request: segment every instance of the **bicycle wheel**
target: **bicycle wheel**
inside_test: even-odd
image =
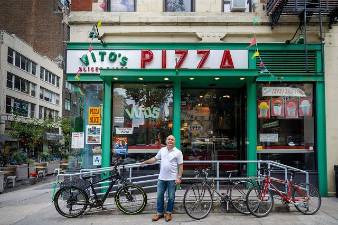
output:
[[[319,209],[321,205],[321,197],[317,188],[310,184],[302,183],[301,184],[293,185],[293,200],[295,204],[296,209],[300,212],[307,215],[311,215],[316,213]]]
[[[241,213],[246,215],[250,214],[250,212],[247,207],[246,202],[246,196],[248,192],[254,185],[251,181],[239,181],[241,182],[236,182],[232,187],[230,191],[230,195],[231,203],[235,210]]]
[[[249,190],[246,196],[246,203],[247,207],[251,214],[257,217],[264,217],[268,215],[271,211],[273,207],[274,203],[274,201],[273,196],[269,190],[265,191],[261,190],[259,186],[257,186],[259,185],[255,186]]]
[[[211,210],[213,202],[213,200],[211,192],[209,186],[206,185],[201,183],[196,183],[189,186],[184,195],[183,201],[183,205],[186,212],[191,218],[198,220],[202,219],[206,217],[207,217]]]
[[[139,186],[132,184],[126,184],[124,185],[118,189],[116,194],[115,197],[115,202],[119,210],[126,214],[131,215],[137,214],[143,211],[147,203],[147,196],[144,190]]]
[[[58,213],[63,216],[68,218],[72,218],[77,217],[84,213],[89,203],[88,199],[88,195],[83,190],[73,186],[69,186],[61,188],[57,191],[53,199],[54,203],[54,205]]]

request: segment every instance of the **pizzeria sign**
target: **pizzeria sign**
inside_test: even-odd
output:
[[[248,69],[248,50],[228,50],[230,49],[214,50],[203,49],[197,50],[161,50],[157,49],[141,50],[117,50],[93,50],[89,52],[88,50],[67,50],[67,73],[100,73],[100,69],[177,69],[181,68],[190,69]]]

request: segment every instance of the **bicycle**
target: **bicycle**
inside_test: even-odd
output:
[[[250,214],[246,206],[245,202],[245,198],[248,190],[254,183],[250,180],[234,181],[236,182],[231,181],[231,171],[225,171],[229,173],[229,178],[231,186],[227,187],[226,192],[222,193],[218,192],[215,188],[215,179],[208,180],[208,169],[201,170],[195,170],[196,178],[202,177],[202,181],[195,183],[188,187],[184,195],[183,201],[183,205],[186,212],[191,218],[198,220],[202,219],[208,216],[211,210],[213,203],[213,197],[215,192],[219,198],[221,204],[226,204],[226,208],[228,212],[229,207],[229,203],[233,206],[235,210],[241,213],[246,215]]]
[[[296,172],[292,171],[289,179],[285,180],[274,178],[270,176],[270,169],[264,168],[262,169],[264,178],[261,185],[253,186],[248,192],[246,197],[246,201],[247,207],[251,214],[257,217],[263,217],[268,215],[271,211],[273,207],[274,203],[274,197],[273,193],[281,198],[282,202],[285,204],[293,204],[298,211],[304,214],[309,215],[315,214],[319,209],[321,205],[321,197],[317,188],[310,184],[306,183],[297,184],[293,182],[293,178]],[[274,183],[288,186],[286,193],[278,189]]]
[[[90,208],[100,208],[104,209],[104,204],[111,191],[116,183],[119,182],[121,186],[117,190],[113,196],[115,202],[118,209],[124,213],[130,215],[137,214],[143,211],[147,203],[147,196],[144,190],[139,186],[131,183],[119,173],[117,166],[118,164],[116,160],[112,173],[105,178],[99,178],[95,181],[89,181],[90,179],[97,178],[97,176],[85,176],[79,179],[71,181],[70,184],[65,183],[61,183],[61,187],[55,194],[53,199],[55,208],[59,214],[65,217],[70,218],[78,217],[84,213],[89,205]],[[99,197],[94,188],[94,186],[104,181],[111,181],[102,198]],[[93,194],[91,198],[87,193],[90,189]]]

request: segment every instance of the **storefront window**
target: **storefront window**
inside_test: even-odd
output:
[[[159,149],[165,145],[165,140],[168,135],[172,133],[173,94],[172,93],[172,88],[170,85],[162,84],[115,84],[113,92],[113,105],[112,132],[113,136],[112,143],[112,148],[114,153],[126,153],[126,159],[127,163],[134,163],[148,158],[155,155]]]
[[[81,152],[82,160],[81,168],[89,168],[93,167],[100,166],[101,162],[101,157],[102,151],[101,147],[102,133],[102,115],[103,93],[103,84],[95,84],[90,83],[84,84],[80,87],[82,95],[81,95],[84,99],[84,107],[83,118],[85,126],[85,143],[83,151]],[[96,155],[97,160],[94,160]]]
[[[285,83],[279,83],[275,84],[262,84],[258,85],[257,102],[258,128],[257,141],[257,151],[260,159],[264,159],[275,160],[281,163],[296,167],[302,169],[315,169],[314,151],[316,151],[315,142],[314,91],[313,84]]]

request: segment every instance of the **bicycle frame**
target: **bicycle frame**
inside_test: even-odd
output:
[[[103,206],[103,204],[107,198],[109,194],[113,188],[113,187],[117,182],[118,181],[124,180],[120,175],[119,173],[115,171],[114,174],[113,174],[106,178],[100,179],[99,181],[95,182],[90,182],[90,184],[91,190],[94,195],[95,203],[100,202]],[[94,186],[95,185],[99,183],[107,180],[111,180],[111,182],[104,195],[102,198],[99,198],[99,197],[96,192]]]

